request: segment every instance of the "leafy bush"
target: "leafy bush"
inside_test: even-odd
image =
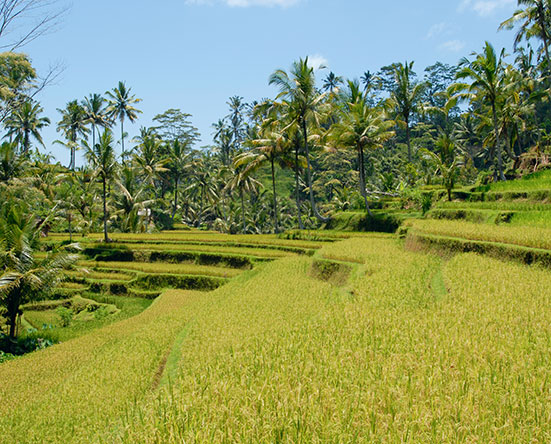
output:
[[[74,314],[72,310],[63,306],[59,306],[56,310],[56,312],[60,319],[61,325],[63,327],[67,327],[71,324],[73,317]]]

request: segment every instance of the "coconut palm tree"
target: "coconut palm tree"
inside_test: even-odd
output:
[[[470,79],[473,83],[456,83],[449,88],[451,92],[456,98],[463,99],[467,99],[473,102],[479,99],[490,107],[494,133],[494,150],[497,154],[497,168],[500,180],[504,180],[502,152],[500,142],[499,120],[498,114],[501,110],[505,95],[506,84],[505,69],[503,61],[505,54],[503,49],[498,57],[491,43],[487,42],[486,43],[482,53],[477,55],[473,62],[464,57],[460,63],[460,69],[455,77],[459,80]]]
[[[292,149],[292,141],[286,132],[282,130],[278,121],[273,122],[267,119],[263,124],[259,131],[259,137],[251,141],[254,149],[237,156],[234,162],[234,167],[243,167],[243,174],[248,175],[257,170],[266,163],[269,163],[271,173],[273,197],[272,201],[273,205],[273,214],[274,232],[279,233],[275,167],[276,163],[283,167],[292,166],[292,160],[289,155]]]
[[[78,259],[77,254],[71,254],[66,250],[57,250],[48,253],[45,258],[37,258],[36,253],[40,248],[39,240],[44,225],[49,219],[39,225],[35,216],[23,214],[20,203],[4,202],[0,216],[0,303],[6,311],[9,329],[8,333],[10,338],[15,339],[17,332],[17,320],[21,313],[21,305],[36,299],[42,292],[55,286],[64,276],[63,271],[75,263]]]
[[[84,145],[86,151],[85,156],[92,169],[92,179],[99,178],[102,186],[103,220],[104,242],[109,242],[107,227],[107,188],[116,177],[117,169],[117,163],[115,151],[113,145],[113,136],[111,130],[105,129],[99,138],[98,142],[95,146],[91,147],[86,143]]]
[[[82,104],[85,110],[89,122],[92,128],[92,146],[94,146],[96,141],[96,128],[98,127],[106,128],[110,126],[111,122],[107,116],[105,104],[105,100],[101,94],[94,93],[86,97]]]
[[[551,63],[549,47],[551,43],[551,0],[518,0],[518,6],[525,8],[516,10],[513,16],[505,21],[500,25],[500,29],[513,29],[517,24],[521,24],[515,38],[515,49],[523,39],[528,40],[535,37],[542,41],[546,64],[546,70],[551,69]]]
[[[422,100],[426,85],[422,83],[415,82],[413,78],[413,68],[414,62],[407,63],[407,60],[404,64],[400,63],[394,67],[395,87],[391,94],[391,98],[389,103],[395,114],[399,124],[405,128],[406,132],[406,140],[408,151],[408,162],[412,163],[411,132],[411,122],[414,115],[422,110]]]
[[[439,137],[436,143],[438,150],[438,154],[425,149],[421,150],[425,157],[433,162],[437,168],[436,173],[441,176],[443,185],[447,192],[448,199],[451,203],[452,197],[452,191],[455,185],[459,172],[460,161],[456,155],[456,146],[455,142],[448,134],[442,133]]]
[[[331,93],[338,91],[339,85],[342,85],[344,82],[342,77],[341,76],[337,76],[332,72],[330,72],[324,80],[324,82],[322,88],[325,91]]]
[[[30,101],[26,101],[19,107],[13,110],[11,114],[5,122],[5,125],[8,130],[6,136],[20,145],[21,151],[24,155],[28,155],[30,147],[31,136],[44,147],[44,142],[39,131],[51,123],[47,117],[39,117],[44,109],[37,103],[33,103]]]
[[[124,122],[126,118],[132,123],[136,121],[139,113],[143,112],[133,106],[142,100],[131,94],[131,88],[127,88],[125,83],[123,81],[119,81],[118,86],[111,91],[107,91],[108,101],[107,114],[110,118],[119,120],[121,125],[121,145],[122,149],[121,156],[124,164],[125,159],[124,138]]]
[[[280,90],[279,99],[284,99],[285,103],[289,110],[289,113],[298,124],[302,132],[304,151],[307,163],[307,173],[310,201],[313,212],[317,219],[323,222],[327,222],[328,218],[322,216],[319,212],[317,208],[314,196],[312,174],[312,168],[310,158],[309,127],[319,128],[321,119],[321,107],[326,94],[319,94],[315,84],[315,76],[314,69],[309,65],[308,57],[294,62],[289,74],[283,70],[277,70],[270,77],[269,84],[278,86]]]
[[[90,132],[87,127],[88,123],[88,117],[83,106],[79,104],[77,100],[73,100],[68,103],[65,109],[58,109],[62,116],[61,120],[58,122],[57,131],[63,133],[68,142],[67,145],[71,153],[71,157],[69,169],[74,170],[75,168],[77,141],[79,136],[84,137]]]
[[[372,216],[367,199],[365,169],[365,150],[370,150],[381,147],[383,143],[394,136],[393,127],[396,123],[387,119],[385,110],[369,107],[367,93],[361,93],[359,84],[355,82],[349,82],[349,97],[345,107],[342,111],[340,121],[331,128],[331,137],[336,147],[350,148],[357,151],[358,159],[359,179],[360,192],[364,200],[368,214]]]
[[[173,204],[172,219],[174,219],[178,208],[179,186],[183,176],[189,166],[191,155],[185,143],[182,143],[177,139],[167,145],[168,157],[166,165],[173,183]]]
[[[246,227],[246,216],[245,201],[244,197],[245,193],[256,194],[259,188],[263,185],[251,175],[251,171],[245,171],[245,169],[241,167],[235,167],[232,171],[232,176],[225,188],[225,191],[232,193],[236,190],[238,190],[241,205],[242,233],[245,234],[247,230]]]

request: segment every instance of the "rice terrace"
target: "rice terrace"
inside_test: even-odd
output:
[[[319,0],[226,0],[171,2],[98,1],[69,5],[60,0],[0,0],[0,209],[0,444],[85,443],[279,443],[551,443],[551,0],[466,0],[381,3]]]

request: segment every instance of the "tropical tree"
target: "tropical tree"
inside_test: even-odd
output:
[[[0,146],[0,182],[7,182],[12,179],[18,177],[23,172],[24,166],[24,158],[17,153],[16,142],[3,142]]]
[[[424,83],[416,82],[414,78],[413,68],[414,62],[407,63],[407,60],[404,64],[400,63],[394,66],[395,86],[391,93],[390,106],[394,111],[397,121],[406,130],[406,140],[408,151],[408,162],[412,163],[411,130],[411,125],[413,116],[422,110],[422,99],[426,85]]]
[[[58,124],[57,129],[58,133],[60,130],[68,141],[67,145],[70,150],[71,156],[69,167],[69,169],[74,170],[75,166],[77,143],[79,136],[84,137],[88,134],[89,130],[87,129],[88,121],[88,117],[83,106],[79,104],[77,100],[73,100],[68,103],[65,109],[58,109],[62,117]]]
[[[55,286],[64,276],[62,272],[76,262],[78,256],[70,253],[66,250],[58,250],[48,253],[45,258],[39,259],[36,254],[40,247],[39,240],[44,225],[46,221],[39,225],[38,219],[31,215],[24,214],[20,203],[4,202],[0,216],[0,304],[5,311],[8,322],[8,333],[10,338],[15,339],[17,332],[17,321],[21,313],[21,305],[29,302],[39,297],[41,293]]]
[[[473,103],[477,101],[481,101],[490,107],[490,117],[492,121],[494,133],[494,150],[497,154],[497,168],[500,181],[504,180],[502,152],[500,142],[499,120],[498,115],[501,109],[506,93],[505,69],[503,61],[505,54],[503,49],[498,57],[491,43],[486,42],[483,53],[477,55],[473,62],[464,57],[460,63],[460,69],[456,76],[458,80],[470,79],[472,83],[457,83],[451,86],[451,91],[455,98],[464,99],[468,99]]]
[[[83,106],[88,120],[92,127],[92,146],[94,146],[96,141],[96,128],[99,127],[106,128],[110,126],[111,122],[107,116],[104,97],[100,94],[95,93],[86,97],[82,105]]]
[[[520,26],[515,37],[515,49],[523,39],[528,40],[535,38],[541,39],[546,63],[546,70],[551,69],[551,63],[549,47],[551,43],[551,0],[517,0],[518,6],[524,8],[516,10],[511,18],[505,21],[500,25],[500,29],[513,29],[518,23]]]
[[[14,109],[4,124],[8,130],[6,136],[21,146],[21,153],[28,155],[30,147],[31,136],[44,147],[44,143],[40,131],[45,127],[50,124],[50,120],[46,117],[39,117],[44,109],[37,103],[33,103],[30,101],[26,101],[18,108]]]
[[[339,86],[343,84],[344,82],[342,77],[341,76],[337,76],[332,72],[330,72],[324,80],[323,85],[322,87],[324,91],[331,93],[335,92],[338,90]]]
[[[310,201],[313,212],[317,219],[323,222],[327,222],[329,220],[320,214],[317,208],[314,196],[312,174],[312,169],[310,157],[309,127],[319,128],[321,119],[321,107],[326,94],[319,94],[316,86],[314,69],[309,65],[308,56],[293,63],[290,74],[282,70],[275,71],[270,77],[269,83],[280,88],[280,93],[277,99],[284,99],[285,103],[289,110],[289,114],[297,123],[302,132],[304,146],[304,151],[307,163],[307,173]]]
[[[154,133],[143,137],[142,141],[136,148],[133,159],[139,173],[139,177],[155,191],[155,181],[159,176],[160,173],[168,171],[165,167],[169,159],[163,158],[161,154],[162,142]]]
[[[288,166],[292,165],[290,154],[292,147],[292,141],[288,136],[286,132],[282,130],[277,121],[273,121],[266,120],[260,129],[258,138],[251,141],[251,145],[254,146],[254,149],[237,156],[234,162],[234,167],[243,167],[243,174],[247,175],[269,162],[272,182],[273,202],[273,218],[274,230],[277,234],[279,230],[277,203],[275,165]]]
[[[245,172],[245,168],[235,167],[232,172],[232,177],[224,189],[231,194],[238,189],[241,207],[241,216],[242,232],[244,235],[247,231],[246,224],[245,192],[250,194],[257,193],[262,184],[250,174],[251,170]]]
[[[342,112],[341,120],[331,128],[332,138],[336,147],[344,147],[353,149],[357,151],[358,158],[359,182],[360,192],[364,200],[367,212],[371,215],[367,197],[365,167],[365,150],[372,150],[378,147],[382,147],[383,143],[387,141],[395,135],[392,127],[396,124],[392,121],[387,119],[385,110],[369,107],[367,94],[361,92],[359,84],[355,82],[349,82],[350,95],[346,107]]]
[[[191,155],[187,148],[187,144],[176,139],[171,143],[168,144],[168,157],[166,166],[167,166],[173,185],[173,203],[172,220],[175,216],[178,208],[178,196],[179,186],[183,175],[188,168]]]
[[[99,179],[102,185],[103,222],[104,242],[109,242],[107,227],[107,220],[108,216],[107,207],[107,189],[111,182],[116,178],[117,168],[117,163],[115,151],[113,145],[113,136],[111,130],[105,129],[99,138],[98,143],[92,147],[85,143],[84,145],[86,151],[85,156],[92,169],[92,179]]]
[[[237,96],[232,96],[227,103],[230,109],[230,113],[227,117],[230,124],[229,129],[231,137],[231,142],[232,152],[229,157],[232,157],[232,154],[238,152],[241,148],[246,132],[245,126],[244,113],[247,105],[243,101],[243,97]]]
[[[114,119],[118,119],[121,125],[121,149],[122,147],[121,158],[124,164],[125,158],[124,139],[125,135],[124,130],[124,122],[126,118],[132,123],[137,120],[138,116],[142,111],[133,106],[142,100],[131,94],[131,88],[127,88],[126,84],[122,81],[119,81],[118,86],[111,91],[107,91],[108,101],[107,113],[110,118]]]
[[[441,134],[436,143],[438,150],[438,154],[425,149],[422,150],[423,154],[435,164],[436,168],[436,173],[440,175],[442,179],[442,183],[447,192],[448,200],[452,201],[452,192],[459,173],[460,160],[456,155],[456,145],[453,139],[446,133]]]

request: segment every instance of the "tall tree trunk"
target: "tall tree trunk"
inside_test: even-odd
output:
[[[272,177],[273,193],[273,204],[274,226],[274,230],[276,234],[279,232],[278,222],[277,203],[276,191],[275,172],[274,159],[272,156],[271,161],[271,173]]]
[[[121,155],[122,162],[124,166],[126,165],[125,160],[124,138],[124,119],[121,119],[121,148],[122,146]]]
[[[96,132],[96,125],[94,124],[92,124],[92,131],[93,141],[92,148],[93,150],[95,146]]]
[[[303,118],[302,121],[302,127],[304,139],[305,147],[305,151],[307,163],[307,174],[309,190],[310,201],[312,209],[314,215],[319,221],[323,223],[328,223],[329,219],[322,216],[319,212],[316,205],[314,195],[313,189],[311,168],[309,152],[307,127],[306,122]]]
[[[172,220],[174,220],[175,215],[177,211],[177,207],[178,191],[179,179],[176,175],[175,179],[174,196],[173,211],[172,216]]]
[[[360,144],[358,147],[358,155],[360,182],[360,190],[361,194],[364,199],[364,201],[368,215],[372,217],[372,213],[370,209],[367,197],[366,186],[365,174],[364,161],[364,155],[363,148]]]
[[[105,243],[108,243],[109,241],[107,229],[107,207],[106,203],[107,197],[107,190],[106,181],[104,178],[102,182],[103,188],[103,221],[104,239]]]
[[[298,220],[300,230],[304,230],[304,226],[302,221],[301,210],[300,191],[299,186],[300,188],[299,175],[299,147],[298,142],[295,146],[295,169],[296,191],[296,200]]]
[[[494,128],[495,144],[495,149],[497,153],[498,169],[499,178],[502,182],[506,180],[503,172],[503,162],[501,149],[500,144],[500,139],[499,134],[497,114],[496,110],[495,103],[492,103],[492,108]]]
[[[17,335],[17,318],[19,313],[20,299],[20,289],[16,289],[11,292],[11,296],[8,303],[7,309],[8,313],[7,313],[9,321],[9,329],[8,334],[11,339],[15,339]]]
[[[24,154],[27,155],[28,155],[30,146],[30,142],[29,131],[30,130],[26,129],[24,131]]]
[[[240,187],[240,194],[241,206],[242,226],[242,233],[245,234],[246,232],[246,227],[245,210],[244,195],[243,191],[243,187]]]
[[[201,190],[200,202],[200,206],[198,218],[197,227],[200,227],[202,219],[203,212],[204,198],[204,187],[202,187]]]
[[[409,116],[405,118],[406,126],[406,137],[408,152],[408,162],[412,163],[412,159],[411,140],[410,133]]]

